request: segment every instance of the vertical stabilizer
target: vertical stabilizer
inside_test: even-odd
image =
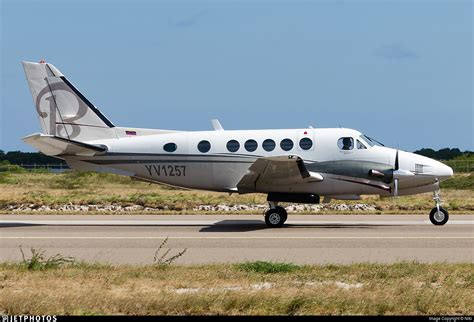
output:
[[[23,62],[23,66],[43,132],[46,134],[71,140],[82,141],[88,141],[92,140],[114,138],[115,134],[114,125],[83,95],[70,83],[62,73],[51,64],[42,62],[38,63],[30,62]]]

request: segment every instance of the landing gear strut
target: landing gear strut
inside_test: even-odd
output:
[[[269,204],[270,209],[265,212],[265,221],[268,227],[273,228],[277,228],[282,226],[287,219],[288,214],[284,208],[276,205],[279,203],[270,201]]]
[[[446,224],[449,218],[449,216],[448,211],[440,206],[441,202],[441,199],[439,190],[438,190],[434,192],[433,200],[435,201],[436,205],[431,211],[429,217],[432,224],[437,225],[442,225]]]

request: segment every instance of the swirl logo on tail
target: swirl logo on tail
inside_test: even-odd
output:
[[[79,135],[81,131],[80,125],[74,123],[87,114],[88,108],[86,104],[81,100],[77,96],[65,83],[61,82],[53,83],[45,87],[38,93],[35,104],[37,112],[40,118],[44,119],[49,121],[49,134],[57,136],[66,137],[73,139]],[[70,94],[60,96],[69,98],[71,96],[75,98],[72,101],[69,99],[65,101],[58,102],[58,95],[54,94],[58,91],[64,91]],[[59,106],[63,104],[66,106]]]

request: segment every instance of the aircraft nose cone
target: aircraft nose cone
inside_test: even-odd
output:
[[[440,162],[436,169],[436,173],[438,177],[438,179],[443,180],[445,180],[451,178],[453,175],[453,169],[450,167]]]

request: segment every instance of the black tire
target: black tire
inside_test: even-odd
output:
[[[285,223],[288,217],[287,211],[285,210],[286,209],[280,206],[278,206],[277,205],[276,210],[282,214],[283,218],[283,223]]]
[[[438,214],[438,210],[436,207],[432,209],[430,213],[429,218],[432,224],[437,225],[443,225],[447,223],[449,218],[449,216],[448,211],[443,208],[440,207],[439,210],[440,211]]]
[[[282,227],[287,218],[287,214],[285,209],[281,207],[275,207],[277,208],[269,209],[265,214],[265,221],[268,227],[273,228],[277,228]]]

